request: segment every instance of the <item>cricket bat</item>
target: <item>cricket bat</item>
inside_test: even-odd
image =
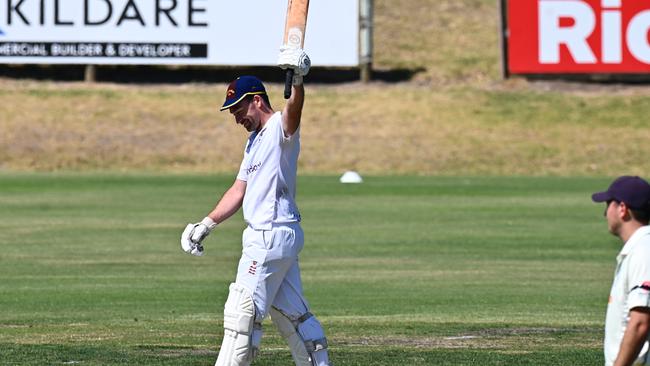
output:
[[[304,44],[304,40],[309,4],[309,0],[288,0],[287,12],[283,43],[284,46],[294,48],[303,48]],[[286,74],[284,96],[285,99],[289,99],[291,95],[291,90],[294,71],[293,69],[287,69]]]

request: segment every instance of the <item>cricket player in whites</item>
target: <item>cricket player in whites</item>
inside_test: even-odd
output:
[[[300,147],[300,124],[304,98],[303,78],[309,71],[310,61],[303,49],[282,47],[277,64],[282,68],[294,70],[291,96],[281,112],[273,112],[264,85],[254,76],[241,76],[229,84],[222,110],[229,110],[237,124],[241,125],[250,133],[240,168],[233,185],[226,191],[213,210],[199,223],[187,225],[181,237],[181,247],[186,252],[200,257],[203,253],[203,239],[219,225],[242,207],[247,226],[242,235],[243,249],[235,282],[230,285],[229,293],[224,309],[225,335],[215,366],[236,366],[249,365],[258,352],[262,334],[262,322],[268,314],[288,343],[296,366],[330,366],[325,335],[321,324],[311,312],[303,294],[298,258],[305,240],[300,224],[301,217],[295,201],[297,164]]]
[[[614,181],[606,191],[593,193],[592,201],[606,203],[604,215],[607,221],[609,232],[622,240],[623,246],[618,256],[614,279],[610,293],[606,316],[604,350],[606,366],[650,365],[650,225],[650,183],[637,176],[621,176]]]

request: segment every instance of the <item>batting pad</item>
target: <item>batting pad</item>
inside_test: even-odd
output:
[[[252,297],[246,288],[238,284],[232,283],[229,288],[229,295],[224,307],[224,336],[221,348],[215,366],[242,366],[249,365],[253,358],[253,354],[251,345],[254,322],[255,308]]]
[[[281,312],[272,307],[271,306],[270,313],[273,322],[282,336],[288,343],[294,362],[296,366],[311,366],[313,365],[302,338],[297,332],[292,321]]]
[[[298,334],[302,337],[306,349],[310,356],[313,366],[330,366],[328,352],[327,350],[328,346],[326,338],[321,324],[311,313],[306,313],[307,318],[303,320],[298,324],[297,329]]]

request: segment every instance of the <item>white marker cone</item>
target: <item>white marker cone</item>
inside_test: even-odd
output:
[[[346,171],[340,178],[340,182],[343,183],[362,183],[363,181],[362,177],[356,172],[354,171]]]

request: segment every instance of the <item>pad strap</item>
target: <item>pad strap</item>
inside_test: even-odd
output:
[[[311,353],[323,350],[328,348],[327,338],[322,338],[317,340],[305,341],[304,343],[308,353]]]
[[[298,318],[297,321],[298,323],[302,323],[309,319],[309,318],[313,317],[313,314],[309,312],[307,312]]]

